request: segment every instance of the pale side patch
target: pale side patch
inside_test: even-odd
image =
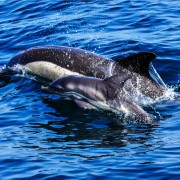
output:
[[[34,74],[49,80],[51,80],[53,81],[61,77],[69,75],[80,75],[80,74],[69,70],[65,68],[63,68],[53,63],[49,62],[41,61],[37,61],[39,62],[35,62],[29,63],[23,66],[24,69]]]

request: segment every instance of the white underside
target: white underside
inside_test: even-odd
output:
[[[49,62],[41,61],[37,61],[39,62],[32,62],[27,64],[23,66],[21,66],[23,70],[24,70],[37,75],[46,79],[53,81],[61,77],[69,75],[80,75],[80,74],[69,70],[61,67],[53,63]]]

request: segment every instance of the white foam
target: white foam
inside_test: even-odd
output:
[[[178,96],[180,97],[180,95],[177,94],[174,90],[174,88],[167,88],[167,89],[162,97],[156,99],[156,101],[169,100],[174,101],[172,100],[176,100]]]

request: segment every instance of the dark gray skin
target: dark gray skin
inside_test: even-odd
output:
[[[43,62],[50,62],[60,67],[70,70],[73,74],[74,72],[78,73],[82,75],[95,77],[103,79],[109,77],[113,75],[120,75],[125,72],[132,76],[131,80],[134,87],[138,89],[141,93],[154,99],[163,95],[166,90],[166,87],[159,84],[153,79],[149,73],[149,66],[152,60],[156,58],[156,55],[150,52],[144,52],[135,54],[115,61],[84,50],[70,47],[54,46],[48,46],[46,47],[37,47],[23,51],[21,52],[11,59],[7,65],[7,68],[0,74],[13,73],[11,69],[14,66],[18,64],[25,66],[29,63],[34,62],[42,61]],[[38,71],[40,76],[44,78],[43,72],[41,75],[41,71],[44,71],[43,67],[39,67]],[[36,75],[35,67],[29,70]],[[53,81],[53,80],[50,76],[48,80]]]
[[[132,77],[126,73],[124,73],[120,75],[122,76],[117,75],[107,78],[103,80],[102,79],[84,76],[74,76],[72,75],[61,78],[53,82],[48,86],[43,86],[42,89],[44,92],[51,93],[69,93],[71,94],[71,98],[81,107],[94,108],[94,103],[92,102],[100,102],[104,104],[108,105],[108,107],[114,110],[119,111],[126,113],[126,115],[135,117],[142,118],[148,122],[149,124],[152,120],[151,116],[147,113],[134,101],[133,101],[131,97],[124,87],[127,82],[128,84],[128,81],[126,81]],[[76,94],[73,98],[72,94],[74,93]],[[77,93],[79,96],[79,98],[77,98]]]

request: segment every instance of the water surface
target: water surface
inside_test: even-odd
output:
[[[60,100],[57,96],[44,94],[41,90],[38,82],[24,78],[14,77],[13,79],[0,79],[0,138],[0,175],[2,179],[110,179],[179,179],[180,159],[180,142],[179,138],[180,128],[180,100],[172,98],[158,103],[153,106],[156,112],[160,114],[161,120],[155,127],[141,124],[123,124],[121,119],[112,114],[94,111],[80,110],[72,101]],[[35,46],[50,45],[72,46],[88,50],[109,58],[116,56],[123,56],[142,51],[151,51],[157,54],[157,58],[154,62],[155,67],[167,85],[172,87],[178,94],[180,90],[179,81],[180,77],[179,46],[180,35],[179,2],[167,0],[163,1],[109,0],[105,1],[93,0],[44,1],[26,0],[19,1],[15,0],[4,1],[0,0],[0,65],[2,66],[19,51]]]

